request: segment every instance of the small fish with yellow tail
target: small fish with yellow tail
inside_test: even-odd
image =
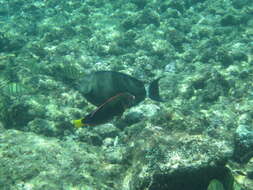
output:
[[[73,121],[73,125],[77,128],[79,128],[85,126],[94,126],[98,125],[103,124],[111,120],[116,116],[121,116],[126,109],[131,107],[134,103],[135,99],[135,96],[127,92],[125,93],[120,93],[112,97],[107,100],[93,111],[81,119]]]

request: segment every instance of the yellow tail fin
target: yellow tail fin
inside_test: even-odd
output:
[[[80,120],[73,120],[72,122],[74,126],[74,127],[79,128],[84,126],[83,122],[82,124],[82,119],[78,119]]]

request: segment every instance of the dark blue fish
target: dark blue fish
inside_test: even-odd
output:
[[[135,97],[134,103],[133,101],[133,106],[136,105],[145,99],[148,95],[152,100],[159,101],[163,101],[159,94],[159,81],[161,77],[155,80],[149,85],[148,89],[148,93],[146,92],[145,87],[143,82],[133,77],[123,73],[112,71],[98,71],[87,76],[81,79],[78,84],[77,88],[84,96],[88,101],[94,105],[98,106],[104,103],[108,99],[121,93],[129,93]]]

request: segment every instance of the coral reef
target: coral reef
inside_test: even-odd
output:
[[[251,0],[214,0],[152,1],[144,0],[118,1],[94,0],[47,1],[23,0],[0,0],[0,161],[0,190],[43,190],[48,189],[61,190],[88,189],[111,190],[115,189],[130,190],[158,190],[172,189],[205,190],[210,186],[222,186],[226,190],[252,190],[252,159],[253,153],[252,117],[253,95],[252,87],[253,39],[253,24],[252,19],[253,5]],[[163,76],[160,82],[160,93],[166,101],[162,103],[155,102],[148,99],[126,111],[122,117],[104,125],[77,129],[73,128],[71,121],[85,115],[94,109],[81,94],[75,84],[85,75],[96,70],[111,70],[123,72],[148,83],[156,78]],[[226,182],[230,172],[232,176],[233,187]]]

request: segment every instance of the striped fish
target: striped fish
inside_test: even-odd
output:
[[[64,65],[59,68],[59,71],[60,75],[64,77],[65,78],[75,80],[75,79],[79,79],[82,73],[77,67],[71,64],[69,65]]]
[[[29,94],[31,92],[30,89],[29,89],[25,86],[19,83],[18,83],[12,82],[14,83],[10,83],[6,85],[2,88],[2,93],[7,96],[18,97],[22,96],[23,95]]]
[[[0,79],[0,89],[1,89],[9,83],[9,81],[4,79]]]

